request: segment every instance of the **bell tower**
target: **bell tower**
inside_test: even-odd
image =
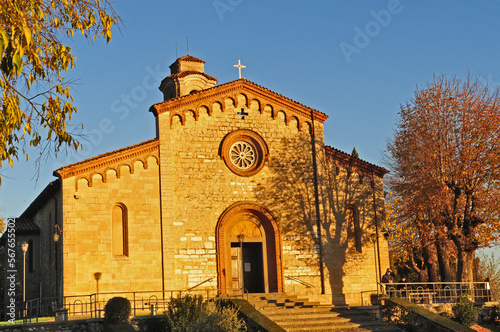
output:
[[[217,79],[209,75],[204,73],[204,67],[205,61],[189,55],[187,55],[177,59],[172,65],[170,65],[171,74],[162,81],[159,89],[164,93],[164,100],[180,97],[198,92],[199,91],[213,87],[217,84]]]

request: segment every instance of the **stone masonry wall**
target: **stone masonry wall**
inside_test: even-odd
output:
[[[176,111],[184,114],[184,119],[167,112],[159,115],[159,139],[169,138],[168,150],[171,154],[167,157],[161,157],[161,162],[169,162],[171,167],[167,176],[172,179],[172,185],[166,194],[171,195],[167,201],[173,230],[175,247],[175,288],[191,287],[216,275],[216,251],[215,232],[218,220],[222,213],[234,203],[244,201],[257,203],[269,209],[279,221],[285,214],[275,203],[276,174],[300,171],[289,166],[302,155],[310,155],[311,139],[308,126],[304,125],[299,131],[297,121],[285,122],[285,113],[279,111],[273,119],[270,106],[264,106],[267,101],[254,99],[242,94],[235,94],[221,99],[206,106],[199,107],[197,120],[194,113],[189,111],[193,106],[188,104],[185,108]],[[221,158],[219,149],[225,136],[238,129],[249,129],[259,134],[265,141],[269,149],[269,160],[261,171],[253,176],[245,177],[239,176],[230,171]],[[307,253],[293,248],[296,242],[283,236],[283,257],[285,274],[301,271],[308,276],[318,276],[317,267],[309,265],[309,261],[314,255],[314,248]],[[317,127],[319,146],[323,146],[322,124],[318,122]],[[242,108],[248,115],[243,119],[237,114]],[[216,287],[216,278],[203,286]],[[293,192],[283,192],[282,196],[293,196]],[[294,216],[297,222],[302,216]]]
[[[97,286],[93,274],[99,271],[102,275],[99,284],[99,292],[124,291],[161,290],[161,252],[159,190],[159,168],[155,158],[151,156],[147,161],[147,169],[142,161],[131,161],[134,170],[132,174],[130,166],[121,165],[119,178],[114,170],[107,170],[105,183],[100,175],[93,175],[91,188],[83,178],[78,181],[76,191],[75,176],[63,180],[64,219],[62,241],[64,253],[64,296],[96,293]],[[128,256],[114,256],[112,250],[112,209],[117,203],[126,206],[128,217]]]

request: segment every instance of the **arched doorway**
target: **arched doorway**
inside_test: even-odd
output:
[[[220,289],[240,289],[244,286],[250,293],[273,292],[283,292],[281,252],[281,239],[279,229],[274,216],[266,209],[254,203],[241,202],[231,205],[220,217],[216,229],[218,285]]]

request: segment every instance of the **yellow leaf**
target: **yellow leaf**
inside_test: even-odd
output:
[[[26,40],[27,45],[29,46],[31,43],[32,37],[30,28],[26,26],[24,26],[23,29],[24,29],[24,33]]]

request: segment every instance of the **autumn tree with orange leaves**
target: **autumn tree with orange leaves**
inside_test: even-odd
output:
[[[402,275],[409,274],[414,271],[418,277],[418,280],[413,279],[410,281],[429,282],[448,282],[452,281],[453,270],[456,260],[456,251],[454,245],[443,232],[443,229],[434,226],[431,211],[416,210],[411,206],[411,202],[405,201],[390,192],[386,197],[386,225],[389,231],[391,265],[398,270],[398,274]]]
[[[472,281],[474,253],[477,249],[497,245],[500,232],[500,90],[491,88],[479,79],[472,79],[469,75],[465,81],[454,78],[449,79],[445,75],[436,78],[423,89],[417,88],[413,99],[401,107],[399,114],[399,121],[393,137],[388,144],[389,167],[392,171],[387,183],[396,198],[402,201],[394,206],[396,216],[400,216],[423,239],[432,239],[441,235],[452,241],[456,249],[457,261],[457,281]]]

